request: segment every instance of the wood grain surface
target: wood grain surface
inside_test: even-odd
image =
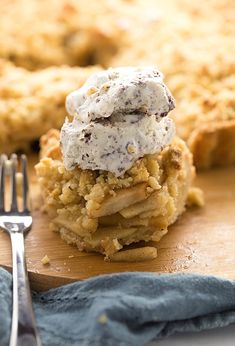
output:
[[[206,204],[204,208],[187,210],[175,224],[171,226],[168,233],[159,243],[155,243],[158,249],[158,255],[157,259],[140,263],[112,263],[104,262],[102,255],[91,253],[83,253],[78,251],[76,247],[67,244],[61,240],[58,234],[49,230],[48,225],[49,221],[46,215],[40,213],[41,198],[33,167],[37,159],[36,156],[30,156],[30,170],[31,192],[33,203],[33,227],[26,237],[26,247],[27,265],[32,288],[38,290],[44,290],[77,280],[85,279],[96,275],[129,271],[162,272],[170,273],[177,272],[185,272],[217,275],[231,279],[235,279],[235,168],[221,169],[200,173],[196,179],[195,185],[201,187],[205,193]],[[9,236],[0,230],[0,265],[11,270],[11,252]],[[44,266],[41,261],[45,254],[50,258],[50,264]]]

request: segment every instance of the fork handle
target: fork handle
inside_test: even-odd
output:
[[[23,232],[19,230],[15,232],[11,232],[10,235],[12,247],[13,277],[13,302],[12,321],[10,341],[10,346],[41,346],[41,344],[38,332],[36,326],[32,303],[26,266],[24,244],[24,236]]]

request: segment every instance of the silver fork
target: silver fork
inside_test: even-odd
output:
[[[28,194],[27,159],[25,155],[21,156],[22,175],[23,179],[22,186],[23,184],[22,202],[23,206],[21,211],[19,211],[17,200],[17,183],[16,179],[17,165],[17,155],[12,153],[10,161],[11,163],[9,167],[5,164],[8,162],[6,155],[1,155],[0,162],[0,227],[8,233],[11,239],[12,251],[13,281],[13,300],[12,321],[10,341],[10,346],[37,346],[41,345],[39,335],[36,326],[31,297],[25,259],[24,242],[24,234],[31,229],[32,221],[32,217],[30,211],[28,200]],[[10,176],[11,195],[10,206],[10,210],[7,212],[5,205],[5,195],[6,175],[8,172]]]

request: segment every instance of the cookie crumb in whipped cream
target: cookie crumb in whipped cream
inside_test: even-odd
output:
[[[66,120],[61,130],[61,145],[66,169],[71,170],[78,165],[81,169],[104,170],[111,172],[116,176],[121,176],[132,166],[134,162],[145,155],[160,152],[166,145],[170,144],[175,134],[175,128],[173,120],[166,116],[175,106],[175,102],[170,92],[163,82],[163,75],[155,67],[120,67],[99,72],[92,75],[82,87],[68,95],[66,102],[67,112],[74,117],[72,122]]]

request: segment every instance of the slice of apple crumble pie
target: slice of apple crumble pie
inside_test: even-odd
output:
[[[74,118],[72,122],[65,121],[61,131],[51,130],[41,138],[41,161],[35,166],[45,203],[44,207],[52,221],[52,227],[60,232],[62,238],[69,243],[77,245],[79,250],[102,252],[108,260],[129,261],[156,258],[157,252],[155,247],[149,246],[125,250],[123,246],[142,241],[159,241],[167,232],[168,226],[173,223],[184,210],[194,173],[191,154],[184,141],[175,136],[174,122],[166,116],[174,106],[174,100],[162,79],[162,75],[154,68],[146,68],[118,68],[99,72],[88,79],[84,86],[67,97],[67,110]]]

